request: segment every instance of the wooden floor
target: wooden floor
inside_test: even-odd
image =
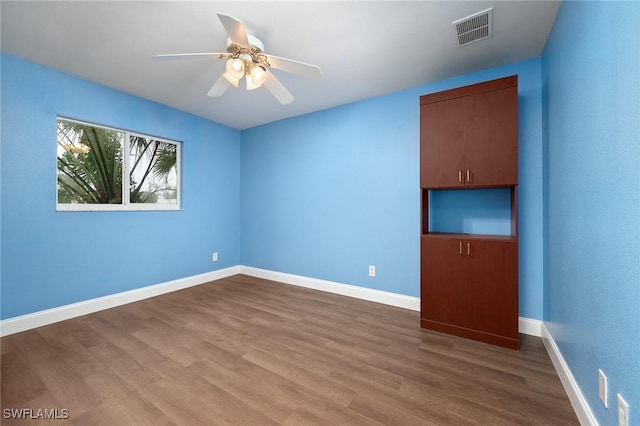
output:
[[[31,408],[33,418],[39,409],[68,410],[69,418],[51,421],[46,424],[107,425],[215,425],[325,424],[329,425],[374,424],[397,425],[572,425],[579,424],[540,339],[522,335],[519,352],[419,329],[419,313],[406,310],[245,276],[237,276],[1,338],[1,409]],[[1,418],[1,424],[44,424],[43,420],[18,421]]]

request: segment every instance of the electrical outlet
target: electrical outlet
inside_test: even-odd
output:
[[[369,277],[375,277],[376,275],[376,266],[374,265],[369,265]]]
[[[627,403],[619,393],[617,394],[618,410],[618,426],[629,426],[629,407]]]
[[[608,395],[607,384],[607,378],[603,371],[600,369],[598,370],[599,386],[599,396],[605,408],[608,408],[608,404],[607,400]]]
[[[218,260],[218,254],[219,253],[215,252],[213,253],[212,254],[212,262],[217,262]]]

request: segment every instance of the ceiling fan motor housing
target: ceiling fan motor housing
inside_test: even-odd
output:
[[[256,37],[250,30],[246,30],[247,38],[249,42],[249,46],[252,50],[256,50],[259,54],[260,53],[264,52],[264,45],[261,40]],[[234,45],[230,38],[227,38],[227,45],[226,47],[228,52],[231,53],[235,50]],[[242,47],[243,46],[237,46]]]
[[[261,40],[256,37],[250,30],[246,30],[246,33],[249,44],[249,48],[233,43],[231,38],[227,38],[227,45],[226,49],[228,53],[230,53],[232,58],[238,58],[244,61],[247,67],[251,66],[253,64],[259,64],[263,66],[263,68],[269,67],[266,56],[262,53],[264,50],[264,45]]]

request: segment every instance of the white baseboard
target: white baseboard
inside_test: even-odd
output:
[[[597,426],[598,423],[581,391],[581,390],[572,374],[557,345],[546,326],[542,323],[542,340],[552,361],[579,421],[582,426]]]
[[[351,285],[291,274],[257,268],[246,266],[240,266],[240,273],[255,277],[327,292],[384,304],[403,308],[416,311],[420,311],[420,298],[409,296]]]
[[[533,336],[538,337],[542,337],[542,329],[543,321],[524,317],[519,317],[519,333]]]
[[[5,336],[76,317],[88,314],[148,298],[175,291],[238,274],[240,270],[239,265],[175,280],[88,300],[11,318],[0,321],[0,336]]]
[[[5,336],[103,310],[182,289],[242,273],[251,276],[342,295],[416,311],[420,311],[420,298],[324,280],[263,269],[239,265],[236,266],[132,290],[41,311],[7,319],[0,321],[0,336]],[[527,318],[519,317],[519,329],[520,333],[541,337],[541,321]]]
[[[240,266],[240,273],[255,277],[313,289],[384,304],[416,311],[420,311],[420,297],[414,297],[388,292],[319,279],[285,273],[246,266]],[[541,337],[541,329],[542,321],[521,317],[519,319],[519,332],[537,337]]]

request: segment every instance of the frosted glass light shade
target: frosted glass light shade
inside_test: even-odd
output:
[[[226,63],[226,72],[235,79],[239,80],[243,77],[244,73],[244,61],[238,58],[233,59],[229,59]]]
[[[263,66],[259,65],[254,65],[250,67],[249,73],[254,83],[258,85],[258,87],[262,85],[265,81],[267,77],[267,72],[265,68]]]
[[[224,72],[226,73],[223,73],[223,77],[231,84],[235,87],[237,88],[239,83],[239,81],[240,79],[235,77],[228,72]]]
[[[246,81],[246,89],[249,90],[253,90],[258,88],[263,84],[257,84],[250,73],[247,73],[245,77]]]

